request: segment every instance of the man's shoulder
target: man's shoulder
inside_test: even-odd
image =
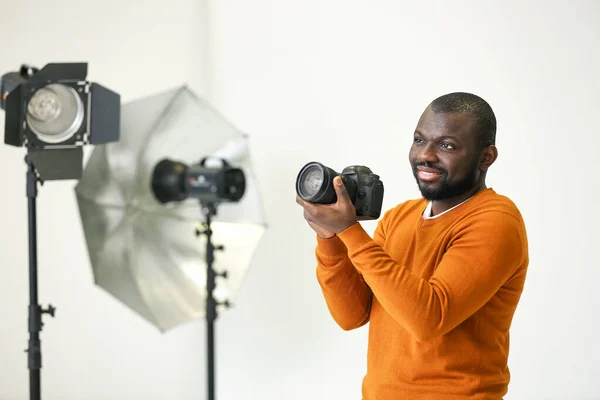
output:
[[[510,218],[514,218],[523,224],[523,217],[518,207],[512,199],[505,195],[498,193],[493,188],[488,188],[474,196],[449,214],[445,220],[453,220],[456,222],[467,219],[478,218],[485,218],[491,215],[501,213]],[[397,204],[386,211],[382,219],[387,222],[402,220],[406,218],[413,219],[421,217],[428,204],[427,200],[421,197],[406,200]]]
[[[473,216],[478,215],[484,215],[488,213],[502,213],[511,216],[520,221],[524,221],[522,215],[518,207],[512,199],[505,195],[499,193],[492,188],[488,188],[475,197],[475,199],[470,206],[469,214]]]
[[[463,216],[454,223],[452,227],[453,236],[468,240],[479,241],[483,240],[491,247],[503,248],[508,245],[515,251],[520,251],[522,255],[522,260],[527,260],[528,254],[528,244],[527,231],[523,217],[516,203],[509,197],[499,193],[492,189],[488,188],[474,197],[473,202],[464,211]]]

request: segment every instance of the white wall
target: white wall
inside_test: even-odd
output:
[[[596,1],[549,2],[517,1],[490,2],[472,1],[433,2],[393,1],[228,1],[214,2],[214,61],[213,102],[251,134],[271,218],[273,228],[248,280],[243,304],[221,324],[226,355],[220,368],[243,381],[223,389],[229,399],[244,398],[245,390],[264,390],[263,399],[359,399],[360,380],[365,368],[366,329],[346,334],[329,320],[314,278],[313,237],[294,201],[294,178],[304,162],[317,159],[337,169],[360,162],[379,172],[386,186],[385,208],[418,194],[407,160],[413,130],[424,107],[436,96],[452,91],[472,91],[488,99],[497,113],[499,158],[489,174],[488,185],[511,197],[523,212],[529,232],[531,264],[525,292],[514,322],[510,363],[513,375],[507,399],[600,399],[597,379],[600,375],[599,315],[600,301],[596,289],[600,264],[593,250],[599,241],[597,203],[600,192],[597,155],[600,78],[600,4]],[[235,330],[244,326],[264,332],[241,334]],[[261,355],[267,367],[253,367]]]
[[[600,376],[600,349],[596,336],[599,300],[594,293],[599,263],[592,254],[600,221],[593,207],[599,191],[595,159],[600,63],[597,38],[600,33],[600,7],[596,1],[562,3],[505,1],[495,7],[477,2],[423,2],[373,1],[369,6],[347,1],[211,1],[208,16],[212,28],[206,37],[202,2],[116,2],[94,6],[91,17],[69,20],[83,14],[84,4],[67,0],[37,6],[32,17],[27,6],[12,2],[2,12],[0,69],[13,70],[23,62],[40,63],[56,60],[89,60],[91,78],[123,93],[124,101],[187,81],[209,94],[210,100],[239,127],[249,133],[270,224],[235,308],[220,316],[217,327],[218,399],[358,399],[365,362],[367,329],[344,333],[330,319],[314,276],[314,238],[294,201],[294,181],[298,170],[306,161],[319,160],[338,170],[351,163],[363,163],[379,173],[386,184],[385,208],[418,194],[407,160],[412,131],[425,105],[437,95],[454,90],[474,91],[490,101],[498,116],[500,158],[489,175],[489,185],[514,199],[527,219],[531,250],[531,267],[523,300],[515,318],[510,361],[513,377],[508,399],[600,399],[594,377]],[[43,388],[45,399],[204,399],[204,324],[200,320],[162,335],[93,285],[71,183],[50,183],[41,188],[39,200],[40,301],[58,306],[57,319],[47,319],[42,336],[44,357]],[[26,339],[27,261],[23,152],[0,145],[2,173],[0,315],[0,399],[27,399]],[[203,69],[204,39],[210,39],[208,63]]]

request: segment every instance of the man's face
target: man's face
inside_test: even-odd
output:
[[[409,155],[410,162],[422,196],[428,200],[442,200],[454,198],[463,194],[475,186],[481,174],[479,167],[480,161],[476,134],[473,128],[475,123],[471,115],[465,113],[457,114],[435,113],[428,107],[420,118],[414,135],[413,142]]]

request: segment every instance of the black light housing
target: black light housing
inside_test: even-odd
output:
[[[181,162],[168,159],[164,159],[157,163],[153,171],[151,181],[152,192],[160,203],[180,202],[190,198],[198,199],[201,203],[210,204],[215,204],[223,202],[237,202],[243,197],[246,187],[245,175],[242,169],[233,167],[224,159],[219,159],[220,166],[207,166],[208,157],[197,164],[189,166]]]
[[[118,141],[120,137],[120,95],[99,84],[86,81],[88,67],[88,63],[51,63],[40,69],[23,64],[19,71],[9,72],[0,77],[0,106],[5,112],[5,127],[4,142],[8,145],[27,148],[28,154],[42,180],[77,179],[81,178],[83,155],[82,146],[90,144],[95,145]]]

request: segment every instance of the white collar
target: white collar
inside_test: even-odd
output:
[[[423,218],[426,219],[434,219],[458,207],[466,202],[472,198],[474,196],[471,196],[462,202],[451,208],[441,213],[434,216],[431,216],[432,212],[432,201],[429,202],[426,208],[423,213]]]

